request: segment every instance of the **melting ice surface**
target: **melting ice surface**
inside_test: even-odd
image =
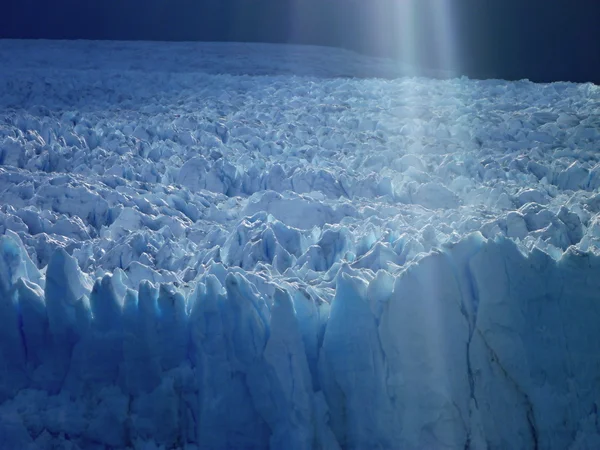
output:
[[[0,54],[0,449],[600,449],[600,88],[590,85],[408,78],[393,64],[330,49],[229,44],[67,43],[1,41]]]

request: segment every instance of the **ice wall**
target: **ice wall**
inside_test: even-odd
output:
[[[334,268],[335,294],[330,304],[314,290],[305,289],[291,281],[259,280],[243,269],[211,264],[187,297],[173,286],[142,281],[137,292],[126,287],[126,274],[119,270],[92,283],[64,250],[54,252],[44,275],[35,268],[16,233],[0,237],[0,438],[1,448],[60,448],[347,449],[384,448],[423,449],[579,449],[600,448],[599,406],[600,396],[600,257],[570,249],[557,261],[538,249],[524,255],[514,242],[505,238],[486,240],[478,233],[426,255],[396,276],[338,265]]]

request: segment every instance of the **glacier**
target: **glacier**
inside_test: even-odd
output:
[[[0,437],[6,446],[39,448],[47,442],[78,448],[148,448],[150,441],[159,448],[505,448],[593,449],[600,441],[597,411],[600,362],[598,355],[600,309],[598,303],[600,256],[569,250],[557,261],[538,249],[524,255],[513,241],[503,238],[488,240],[476,232],[458,243],[441,247],[394,277],[382,269],[366,276],[346,265],[334,276],[335,294],[329,305],[293,282],[270,283],[259,290],[246,271],[228,269],[218,262],[209,266],[186,298],[170,284],[155,285],[144,279],[136,291],[124,286],[121,272],[98,279],[90,289],[74,258],[57,249],[48,266],[44,289],[26,278],[31,261],[15,237],[3,236],[1,246],[3,308]]]
[[[600,155],[600,88],[590,84],[513,82],[408,77],[398,64],[332,49],[236,44],[4,41],[0,43],[0,376],[0,448],[45,449],[600,449]]]

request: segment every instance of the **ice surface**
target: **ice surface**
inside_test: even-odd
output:
[[[4,41],[0,45],[0,316],[0,448],[363,449],[503,449],[507,448],[588,449],[600,446],[598,411],[600,400],[600,162],[598,154],[600,89],[591,85],[397,78],[399,68],[340,51],[292,47],[286,55],[278,47],[229,44],[65,43]],[[386,78],[351,78],[375,74]]]

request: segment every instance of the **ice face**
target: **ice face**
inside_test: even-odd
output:
[[[37,285],[18,277],[3,301],[2,353],[4,362],[2,415],[17,421],[6,434],[17,440],[16,430],[26,430],[31,440],[36,427],[55,427],[72,436],[77,446],[96,440],[117,447],[146,438],[165,446],[181,442],[236,448],[328,447],[334,440],[341,448],[390,447],[401,445],[406,448],[457,448],[482,439],[490,448],[521,447],[565,448],[577,437],[581,449],[598,437],[598,430],[589,425],[600,391],[594,380],[598,370],[597,352],[600,309],[597,300],[599,257],[570,250],[558,262],[539,249],[525,256],[510,239],[488,240],[476,236],[426,256],[394,277],[383,270],[369,281],[340,269],[330,310],[321,320],[313,296],[293,283],[281,281],[273,291],[258,288],[239,270],[226,273],[223,284],[212,274],[203,275],[187,298],[170,285],[142,282],[137,293],[120,289],[116,275],[99,278],[89,293],[89,316],[75,314],[54,328],[49,321],[52,289],[45,294]],[[64,411],[88,411],[92,416],[87,427],[68,415],[52,426],[51,407]],[[59,269],[71,266],[71,280],[83,277],[64,254],[53,257]],[[39,403],[34,426],[22,408],[33,399]],[[74,282],[63,294],[65,298],[81,286]],[[97,430],[108,425],[113,430],[108,435]],[[90,410],[89,401],[100,402]]]
[[[211,45],[174,45],[164,64],[143,72],[150,52],[159,55],[169,47],[158,44],[94,44],[107,65],[84,68],[89,44],[4,42],[0,54],[12,54],[0,78],[0,162],[0,448],[317,448],[495,449],[510,448],[586,449],[598,447],[600,279],[600,217],[597,114],[600,91],[592,85],[403,78],[369,79],[252,74],[260,62],[246,63],[247,76],[219,75]],[[35,68],[49,49],[55,49],[54,70]],[[165,72],[183,57],[194,70]],[[389,63],[378,61],[373,71],[395,75]],[[340,52],[337,61],[360,61],[360,57]],[[275,67],[282,56],[275,52],[263,63]],[[218,47],[229,57],[241,47]],[[311,50],[320,61],[330,50]]]

